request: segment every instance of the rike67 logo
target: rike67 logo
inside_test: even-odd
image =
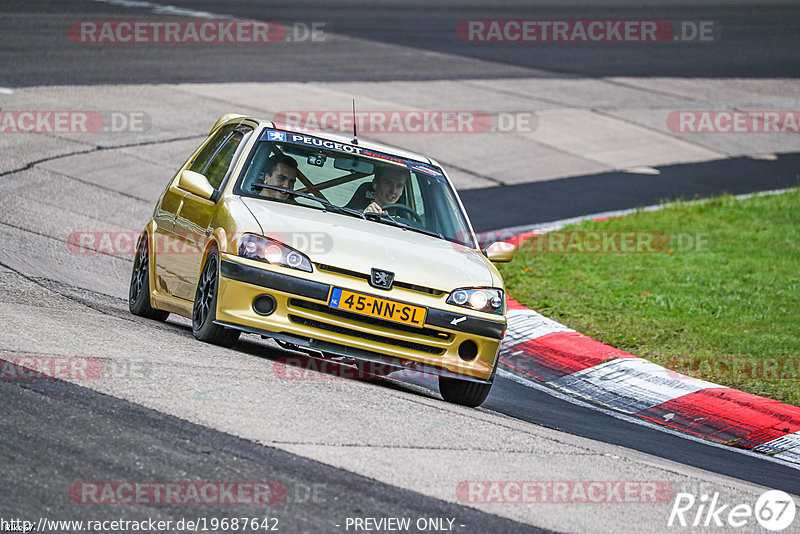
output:
[[[759,497],[754,506],[746,503],[734,504],[724,502],[717,491],[711,496],[705,493],[698,498],[690,493],[677,493],[668,521],[668,526],[693,527],[719,527],[728,530],[752,525],[753,519],[763,528],[770,531],[783,531],[793,523],[796,513],[796,505],[791,496],[781,490],[768,490]]]

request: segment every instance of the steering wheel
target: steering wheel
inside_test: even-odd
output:
[[[392,204],[388,204],[381,207],[385,211],[389,209],[396,209],[402,212],[406,213],[416,222],[422,224],[421,219],[417,213],[407,205],[400,203],[396,203]]]

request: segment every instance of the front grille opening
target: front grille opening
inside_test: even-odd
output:
[[[321,270],[364,280],[369,281],[371,275],[350,270],[323,264],[317,264],[317,268]],[[444,295],[444,291],[395,280],[393,283],[393,287],[398,287],[436,296]]]
[[[450,341],[454,335],[445,332],[423,327],[424,328],[415,327],[382,319],[354,313],[303,300],[292,298],[289,302],[290,306],[307,309],[312,311],[372,325],[385,327],[400,331],[421,335],[435,339],[445,341]]]
[[[327,323],[290,314],[288,317],[293,322],[305,326],[345,335],[409,349],[430,354],[440,355],[444,353],[444,349],[433,347],[419,343],[409,342],[371,333],[367,333],[352,329],[329,324]]]

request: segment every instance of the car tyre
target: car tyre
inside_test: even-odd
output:
[[[198,282],[193,306],[192,321],[193,335],[198,340],[225,347],[230,347],[234,345],[240,336],[240,331],[231,329],[215,324],[219,275],[219,255],[217,250],[212,250],[208,254],[200,275]]]
[[[152,308],[150,301],[150,283],[149,270],[150,266],[149,247],[149,239],[146,231],[140,237],[138,241],[132,272],[129,290],[129,309],[132,314],[154,320],[161,321],[165,321],[169,315],[169,312]]]
[[[440,393],[445,401],[469,407],[478,407],[485,401],[489,394],[491,389],[497,366],[496,363],[488,384],[453,378],[439,377],[439,387]]]

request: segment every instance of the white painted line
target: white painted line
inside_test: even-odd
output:
[[[9,95],[14,93],[14,91],[12,89],[3,87],[0,87],[0,94],[7,94]]]
[[[800,464],[800,432],[796,432],[767,442],[756,447],[754,450],[768,454],[773,454],[777,457]]]
[[[622,170],[625,172],[634,174],[655,175],[659,175],[662,173],[659,169],[648,166],[640,166],[624,169]]]
[[[775,456],[783,460],[800,464],[800,447],[795,447],[795,448],[779,453]]]
[[[135,0],[95,0],[95,1],[117,6],[132,8],[139,8],[150,9],[154,14],[162,15],[183,16],[196,18],[217,20],[224,19],[234,20],[235,18],[230,16],[203,11],[181,8],[174,6],[145,1]]]
[[[526,309],[524,310],[509,310],[507,313],[508,324],[507,331],[502,344],[504,348],[511,347],[525,341],[533,339],[549,334],[557,332],[575,332],[575,331],[532,310]]]
[[[703,389],[723,387],[712,383],[679,374],[649,361],[639,358],[623,358],[606,362],[571,374],[551,382],[552,386],[612,408],[629,413],[634,413],[645,410],[674,399]]]
[[[703,444],[710,447],[714,447],[774,463],[800,471],[800,464],[787,461],[776,457],[770,456],[744,449],[709,441],[687,433],[654,423],[648,420],[625,414],[617,411],[592,404],[532,380],[528,380],[508,371],[498,368],[497,375],[506,378],[574,405],[595,410],[617,419],[652,429],[688,440]]]

